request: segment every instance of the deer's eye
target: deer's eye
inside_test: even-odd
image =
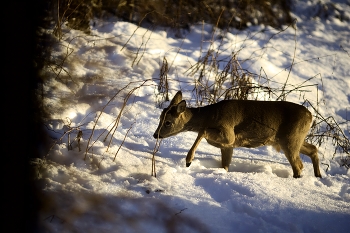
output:
[[[172,123],[170,121],[166,121],[165,124],[166,127],[170,127]]]

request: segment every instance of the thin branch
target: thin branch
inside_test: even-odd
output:
[[[123,145],[128,134],[131,129],[136,122],[137,121],[134,121],[129,128],[124,136],[124,140],[123,138],[122,142],[119,147],[117,151],[113,160],[114,162],[115,160],[117,155],[122,146]]]

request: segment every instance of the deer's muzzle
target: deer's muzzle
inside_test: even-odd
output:
[[[156,132],[156,134],[155,132],[153,136],[156,140],[157,139],[160,138],[158,139],[164,138]]]

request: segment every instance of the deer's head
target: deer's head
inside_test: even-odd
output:
[[[164,138],[172,136],[184,131],[184,126],[186,122],[185,118],[184,113],[186,109],[186,101],[182,99],[182,95],[181,91],[178,91],[172,100],[168,108],[163,109],[162,114],[161,112],[159,124],[153,136],[157,139],[158,138]]]

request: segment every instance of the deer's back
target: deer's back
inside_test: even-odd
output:
[[[311,114],[304,106],[290,102],[284,101],[265,101],[243,100],[224,100],[215,104],[209,105],[202,108],[202,114],[208,116],[212,115],[211,117],[217,120],[231,121],[233,119],[237,124],[242,121],[246,120],[249,118],[257,120],[278,122],[289,120],[302,119],[307,119],[311,120]]]

